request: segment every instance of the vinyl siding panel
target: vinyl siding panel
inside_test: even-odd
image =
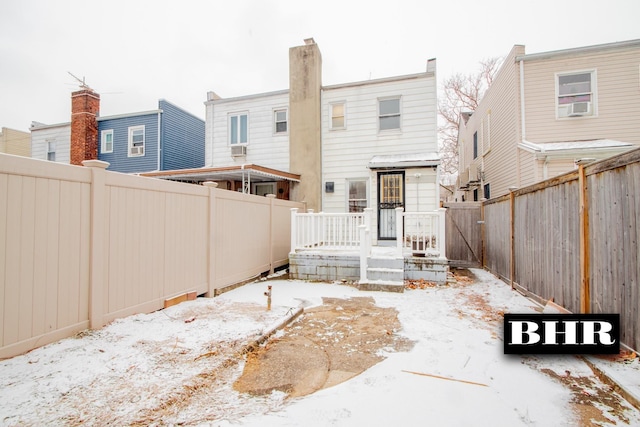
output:
[[[640,89],[640,48],[633,46],[595,53],[525,61],[525,88],[527,139],[532,142],[573,141],[599,139],[611,139],[640,144],[640,126],[636,118],[640,116],[640,98],[637,94]],[[595,70],[597,83],[595,115],[586,117],[576,117],[556,119],[556,110],[555,85],[556,73]]]
[[[464,172],[472,163],[478,164],[478,170],[483,169],[485,173],[485,182],[491,182],[491,196],[495,197],[508,193],[508,186],[519,185],[518,181],[517,144],[520,139],[519,94],[519,69],[514,57],[525,52],[523,46],[515,46],[504,61],[503,65],[497,74],[492,85],[486,92],[477,109],[469,119],[465,126],[460,128],[459,139],[463,153],[460,172]],[[478,131],[478,157],[473,160],[473,134]],[[466,194],[466,200],[472,200],[472,191]],[[478,187],[482,195],[482,187]]]
[[[31,157],[36,159],[47,160],[48,141],[52,141],[56,143],[56,162],[70,164],[70,143],[71,127],[69,122],[64,124],[47,126],[40,128],[33,128],[31,131]]]
[[[275,134],[274,109],[288,109],[289,99],[288,91],[274,93],[254,96],[250,97],[209,102],[206,107],[207,120],[206,137],[206,164],[215,167],[238,165],[250,163],[284,171],[289,171],[289,133]],[[248,140],[246,157],[232,157],[229,142],[228,118],[231,113],[248,112]],[[286,119],[289,123],[289,114]]]
[[[205,151],[205,122],[182,109],[164,100],[159,100],[159,109],[162,110],[161,121],[161,135],[162,147],[161,158],[162,170],[172,170],[192,168],[196,168],[204,166]]]
[[[322,94],[321,127],[323,145],[322,156],[323,183],[330,181],[335,183],[335,193],[323,193],[323,211],[328,212],[347,212],[347,181],[351,179],[369,179],[369,207],[376,207],[377,180],[376,173],[369,170],[367,166],[373,155],[383,155],[437,152],[436,84],[435,77],[430,74],[416,78],[359,85],[324,88]],[[378,98],[400,96],[401,122],[401,130],[378,131]],[[345,102],[345,129],[330,130],[331,109],[330,105],[336,102]]]
[[[98,126],[99,130],[98,135],[99,140],[98,155],[98,159],[110,163],[108,170],[126,173],[136,173],[154,171],[158,169],[158,113],[152,113],[123,117],[119,117],[111,119],[107,118],[98,121]],[[145,132],[144,155],[136,157],[128,157],[128,128],[141,125],[145,125]],[[102,130],[113,130],[113,153],[101,153],[101,146]]]

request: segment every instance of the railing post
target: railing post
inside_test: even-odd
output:
[[[446,258],[446,237],[445,222],[446,208],[440,208],[436,211],[438,211],[438,237],[440,258]]]
[[[397,257],[403,257],[404,235],[403,207],[400,207],[395,208],[396,214],[396,229],[397,251]]]
[[[215,253],[216,251],[216,222],[215,218],[216,200],[215,190],[218,186],[218,183],[210,181],[202,182],[202,185],[209,188],[208,225],[208,239],[207,243],[208,253],[208,297],[215,297],[215,287],[216,283],[215,279],[216,257]]]
[[[369,232],[369,239],[370,239],[369,243],[371,246],[372,242],[372,238],[373,234],[371,231],[372,218],[373,208],[364,208],[364,224]]]
[[[369,248],[366,242],[368,230],[365,224],[358,226],[360,234],[360,242],[361,240],[360,249],[360,283],[367,283],[367,260]]]
[[[89,328],[96,329],[104,326],[104,282],[104,243],[106,238],[104,225],[105,221],[105,212],[108,208],[105,202],[106,198],[105,187],[106,174],[105,169],[109,166],[108,162],[96,160],[86,160],[82,162],[84,166],[91,169],[91,196],[90,213],[91,218],[90,225],[90,253],[89,260],[90,264],[89,299]]]
[[[297,216],[298,208],[291,208],[291,222],[290,226],[291,236],[290,253],[291,253],[295,252],[297,245]]]
[[[274,223],[275,223],[274,218],[274,202],[276,198],[276,194],[267,194],[266,196],[269,200],[270,203],[269,218],[270,227],[269,232],[269,248],[270,270],[270,275],[274,274]]]

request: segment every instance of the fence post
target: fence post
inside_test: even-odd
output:
[[[446,219],[445,217],[447,208],[438,208],[438,230],[439,252],[441,258],[446,258],[446,238],[445,223]]]
[[[401,258],[403,257],[404,231],[403,210],[402,206],[395,208],[396,214],[396,239],[397,243],[396,244],[397,256]]]
[[[269,248],[270,270],[270,275],[274,274],[274,233],[274,203],[276,196],[275,194],[267,194],[266,196],[269,200],[270,204],[269,221],[270,226],[269,235]]]
[[[215,191],[218,185],[218,183],[210,181],[205,181],[202,185],[209,188],[209,194],[208,217],[209,222],[208,227],[208,240],[207,244],[208,252],[208,287],[209,291],[207,296],[211,297],[215,296],[215,270],[216,258],[215,254],[216,250],[215,242],[216,234],[215,230],[216,224],[215,218],[216,200]]]
[[[291,213],[291,222],[290,220],[291,226],[291,234],[290,253],[294,253],[296,249],[297,245],[297,216],[298,208],[292,208],[290,209]]]
[[[360,242],[361,240],[360,249],[360,283],[367,283],[367,264],[368,250],[368,246],[366,242],[368,229],[365,224],[358,226],[360,233]]]
[[[82,162],[84,166],[91,169],[91,178],[90,233],[90,254],[89,258],[90,266],[89,289],[89,327],[93,329],[101,328],[104,324],[104,275],[105,261],[104,250],[106,236],[104,230],[106,205],[105,207],[106,194],[105,185],[106,173],[105,169],[109,166],[108,162],[96,160],[86,160]]]
[[[364,224],[369,232],[370,246],[372,243],[372,235],[373,235],[371,231],[372,217],[373,208],[364,208]]]
[[[584,164],[579,164],[578,174],[579,182],[579,231],[580,253],[580,278],[581,282],[580,293],[580,313],[590,313],[590,275],[589,271],[590,267],[589,240],[589,220],[588,211],[587,188],[585,168]]]
[[[513,290],[514,288],[515,262],[515,193],[514,195],[515,188],[509,187],[510,203],[510,285]]]

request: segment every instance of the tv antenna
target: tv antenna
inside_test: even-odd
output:
[[[81,79],[70,72],[68,70],[68,74],[72,76],[74,79],[78,81],[80,88],[92,90],[86,83],[85,81],[85,77],[83,75],[82,79]]]

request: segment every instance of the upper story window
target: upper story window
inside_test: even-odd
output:
[[[287,110],[285,109],[274,110],[274,125],[275,133],[287,133]]]
[[[101,133],[101,153],[112,153],[113,151],[113,130],[103,130]]]
[[[145,126],[144,125],[140,126],[128,127],[128,157],[144,156],[145,136]]]
[[[56,142],[54,141],[47,141],[47,160],[51,161],[55,161],[56,159]]]
[[[346,129],[345,112],[345,102],[341,102],[337,103],[330,104],[330,112],[331,116],[330,127],[331,130],[340,129]]]
[[[229,145],[248,144],[248,113],[240,113],[238,114],[233,114],[229,116]]]
[[[571,117],[590,116],[594,115],[595,100],[595,71],[580,71],[582,72],[556,74],[557,112],[557,118]]]
[[[400,97],[392,98],[380,99],[378,108],[379,118],[379,130],[384,131],[382,130],[400,129]]]

